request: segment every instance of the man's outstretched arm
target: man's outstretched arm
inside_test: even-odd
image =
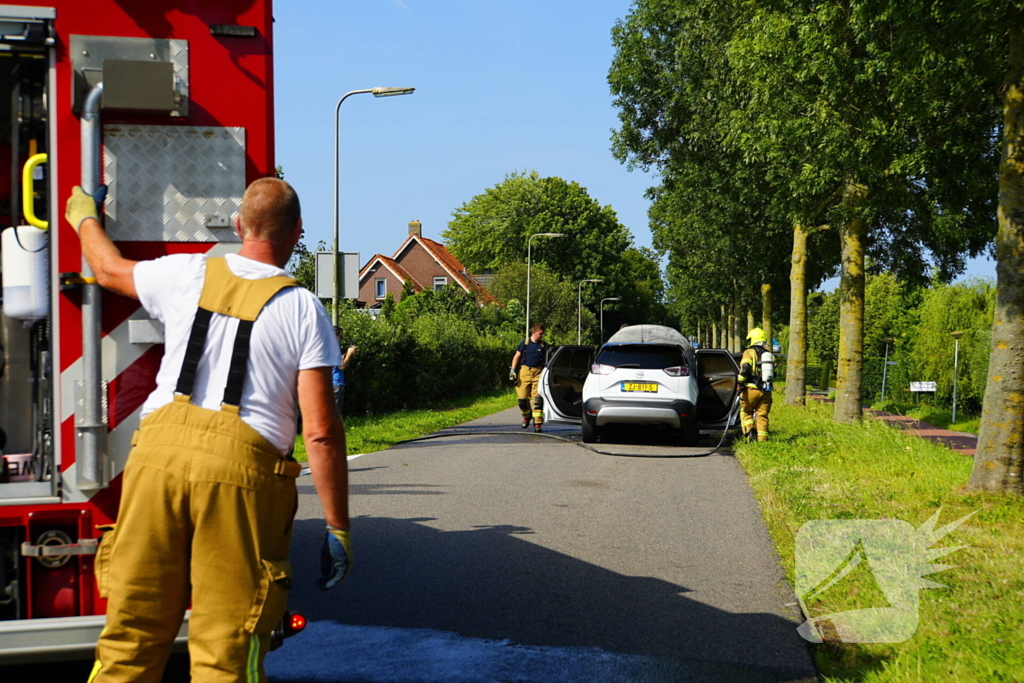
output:
[[[98,211],[95,199],[76,185],[66,207],[66,218],[79,235],[84,259],[93,271],[100,286],[111,291],[138,300],[134,279],[134,267],[137,262],[123,257],[98,221]]]

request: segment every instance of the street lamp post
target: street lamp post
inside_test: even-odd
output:
[[[578,345],[581,345],[581,294],[582,284],[587,282],[596,283],[603,282],[603,279],[586,279],[581,281],[578,285]]]
[[[957,403],[958,357],[958,353],[959,339],[963,336],[963,331],[951,332],[951,337],[953,337],[955,341],[954,368],[953,387],[953,395],[952,416],[951,423],[956,423]]]
[[[564,233],[537,233],[532,235],[528,240],[528,271],[527,286],[526,309],[526,339],[528,340],[530,336],[530,305],[531,283],[531,256],[532,240],[537,237],[547,237],[554,238],[563,237]]]
[[[600,307],[600,335],[599,344],[603,343],[603,317],[604,303],[607,301],[619,301],[621,297],[609,297],[601,300]]]
[[[885,352],[883,364],[883,374],[881,392],[881,402],[885,400],[886,379],[887,375],[888,359],[887,361],[889,344],[894,342],[894,338],[887,337],[882,340],[885,342]]]
[[[339,311],[338,306],[341,295],[341,284],[338,265],[339,245],[339,120],[340,108],[345,99],[352,95],[370,93],[377,97],[385,97],[412,94],[416,88],[406,87],[402,88],[384,87],[375,87],[375,88],[355,90],[345,93],[338,101],[335,109],[334,126],[334,181],[333,252],[334,276],[332,298],[332,314],[333,324],[337,326],[339,319]]]

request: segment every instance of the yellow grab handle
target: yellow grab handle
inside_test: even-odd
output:
[[[22,189],[23,195],[23,211],[26,221],[31,225],[42,230],[48,229],[49,225],[48,221],[42,221],[35,216],[34,209],[34,195],[33,178],[35,167],[42,163],[47,163],[49,156],[45,153],[40,153],[32,156],[28,159],[23,169],[23,185]]]

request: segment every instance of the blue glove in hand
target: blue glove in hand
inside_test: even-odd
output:
[[[333,588],[344,581],[351,565],[352,555],[350,531],[338,529],[328,525],[321,550],[321,578],[317,580],[318,587],[325,591]]]

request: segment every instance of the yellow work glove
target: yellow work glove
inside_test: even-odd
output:
[[[317,585],[323,590],[330,590],[342,582],[346,577],[352,562],[352,552],[350,531],[340,529],[327,525],[326,532],[321,550],[321,578],[317,580]]]
[[[103,203],[108,188],[104,185],[99,188],[95,197],[86,193],[80,186],[74,186],[71,197],[67,200],[65,216],[67,220],[76,231],[76,233],[80,230],[81,224],[88,218],[98,220],[98,205]]]

